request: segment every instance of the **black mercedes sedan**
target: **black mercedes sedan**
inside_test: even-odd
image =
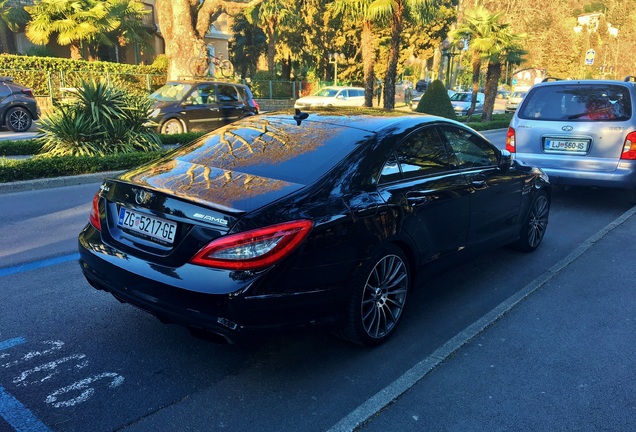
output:
[[[434,116],[374,110],[340,108],[307,113],[290,111],[250,117],[218,129],[152,163],[104,181],[94,198],[89,223],[79,235],[80,264],[87,280],[92,286],[158,317],[163,323],[176,323],[230,342],[275,331],[322,326],[355,343],[372,346],[386,341],[399,326],[416,272],[447,267],[485,250],[509,244],[531,252],[541,243],[547,227],[551,195],[549,179],[540,169],[522,164],[463,124]]]

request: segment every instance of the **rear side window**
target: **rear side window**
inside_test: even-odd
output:
[[[443,126],[441,129],[445,135],[457,159],[458,168],[462,169],[469,168],[494,166],[497,165],[498,158],[495,148],[489,143],[480,137],[464,129],[453,126]]]
[[[224,85],[218,85],[217,95],[219,102],[232,102],[239,101],[239,97],[236,89],[234,86]]]
[[[380,183],[385,183],[402,179],[407,179],[429,175],[447,171],[449,168],[449,158],[444,144],[439,135],[434,127],[428,127],[410,135],[402,142],[389,160],[385,165],[381,173]]]
[[[625,86],[612,84],[586,84],[574,85],[563,84],[538,87],[529,92],[519,110],[518,116],[523,119],[533,119],[567,121],[625,121],[630,119],[632,115],[632,106],[629,89]]]

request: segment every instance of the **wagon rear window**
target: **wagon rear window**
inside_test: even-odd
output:
[[[630,119],[632,115],[632,105],[629,90],[626,86],[607,84],[581,85],[564,84],[538,87],[532,90],[525,98],[518,115],[523,119],[533,119],[567,121],[625,121]]]

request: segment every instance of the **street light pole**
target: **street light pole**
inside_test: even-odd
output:
[[[440,47],[442,57],[446,57],[447,61],[447,67],[445,79],[445,84],[448,90],[451,88],[453,83],[451,73],[452,62],[453,58],[459,54],[464,48],[465,44],[463,40],[458,41],[454,43],[450,42],[449,40],[445,39],[442,43]],[[456,53],[455,49],[460,50]]]
[[[344,54],[340,53],[329,53],[329,62],[330,64],[334,64],[334,86],[338,85],[337,79],[338,71],[337,67],[338,63],[338,60],[344,60],[345,58]]]

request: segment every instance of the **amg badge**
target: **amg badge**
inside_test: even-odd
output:
[[[203,220],[221,225],[226,226],[228,225],[228,221],[222,218],[212,216],[199,213],[195,213],[192,217],[197,218]]]

